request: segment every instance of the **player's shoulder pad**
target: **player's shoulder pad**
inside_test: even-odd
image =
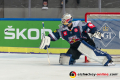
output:
[[[74,21],[73,23],[73,27],[80,26],[84,26],[88,23],[84,22],[83,22],[79,20],[80,21]]]
[[[80,20],[78,21],[71,22],[73,23],[73,27],[79,26],[77,25],[82,22]]]
[[[66,30],[68,30],[68,28],[67,27],[64,27],[60,28],[57,30],[58,32]]]

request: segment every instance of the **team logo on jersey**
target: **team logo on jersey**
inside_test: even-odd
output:
[[[69,75],[71,78],[75,78],[76,76],[76,72],[75,71],[71,71],[69,74]]]
[[[74,32],[78,32],[78,29],[76,28],[75,27]]]
[[[92,23],[88,23],[88,26],[91,28],[95,27]]]
[[[75,36],[72,36],[68,38],[69,40],[70,45],[71,44],[80,40],[81,39],[77,38],[76,34]]]
[[[65,31],[63,33],[65,37],[67,35],[67,31]]]

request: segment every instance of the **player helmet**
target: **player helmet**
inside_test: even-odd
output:
[[[62,22],[63,26],[67,26],[70,22],[71,23],[73,18],[72,18],[71,14],[65,13],[62,18],[61,24]]]

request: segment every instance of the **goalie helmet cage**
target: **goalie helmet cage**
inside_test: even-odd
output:
[[[118,23],[118,20],[120,22],[120,12],[88,12],[85,14],[85,22],[92,22],[94,24],[94,23],[97,24],[97,23],[103,23],[104,22],[104,20],[114,20],[115,21],[116,20],[116,23],[115,24],[117,24]],[[90,60],[85,56],[85,63],[90,62]],[[97,26],[102,26],[99,24],[99,25],[97,25]],[[117,57],[118,59],[120,59],[120,57],[119,58]],[[120,60],[117,60],[117,61],[120,61]],[[115,61],[116,61],[116,58]],[[98,22],[96,23],[96,22]],[[94,21],[93,20],[94,20]],[[100,21],[101,20],[101,21]],[[96,25],[95,26],[96,26]]]

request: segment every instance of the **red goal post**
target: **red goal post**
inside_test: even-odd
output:
[[[101,19],[107,19],[108,18],[108,19],[120,19],[120,12],[88,12],[85,14],[85,22],[91,22],[89,19],[89,18],[94,19],[96,18],[99,19],[99,16]],[[87,57],[85,56],[85,64],[86,62],[89,62],[89,59],[87,59]],[[96,15],[96,16],[95,15]],[[91,16],[91,17],[90,17]],[[93,17],[93,18],[92,17]],[[120,58],[119,59],[120,59]]]

